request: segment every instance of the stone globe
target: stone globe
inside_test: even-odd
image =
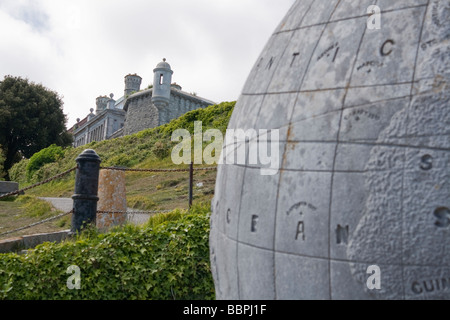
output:
[[[327,1],[297,0],[268,41],[247,79],[232,115],[222,153],[223,162],[219,164],[211,215],[210,258],[217,299],[450,299],[450,0],[333,0]]]

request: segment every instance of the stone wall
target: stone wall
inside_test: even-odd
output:
[[[157,108],[151,103],[151,90],[147,90],[136,94],[128,98],[126,105],[127,112],[123,134],[126,135],[132,134],[149,128],[153,128],[167,123],[174,119],[179,117],[188,112],[200,108],[204,108],[214,103],[212,103],[201,99],[178,91],[179,90],[172,90],[170,100],[169,106]]]
[[[0,240],[0,253],[6,253],[19,251],[36,247],[36,246],[45,242],[60,242],[70,237],[70,230],[65,230],[51,233],[45,233],[30,235],[21,236],[3,240]]]
[[[171,120],[179,117],[190,111],[201,108],[206,107],[211,104],[199,99],[182,94],[172,94],[170,100],[170,104],[168,109],[162,110],[160,119],[159,124],[161,125],[170,122]]]
[[[151,94],[150,89],[148,92],[144,92],[134,95],[129,98],[127,105],[127,112],[124,127],[124,135],[132,134],[143,130],[149,128],[155,127],[159,125],[159,116],[157,108],[152,105],[151,100]]]
[[[125,119],[125,112],[121,110],[109,110],[107,114],[106,125],[106,137],[104,138],[108,139],[118,130],[122,128],[123,128]]]

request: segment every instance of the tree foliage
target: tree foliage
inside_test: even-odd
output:
[[[30,160],[27,165],[26,169],[27,173],[27,178],[30,179],[34,172],[41,168],[44,165],[48,163],[52,163],[60,159],[64,156],[64,149],[61,147],[53,144],[48,147],[43,149],[31,156]]]
[[[3,147],[5,156],[4,171],[9,170],[13,164],[24,157],[28,158],[40,150],[54,144],[61,146],[66,146],[70,144],[72,139],[65,126],[67,120],[62,109],[63,103],[61,98],[57,93],[46,88],[40,84],[36,84],[20,77],[5,76],[4,80],[0,82],[0,143]]]
[[[4,164],[5,158],[2,147],[0,144],[0,181],[4,180],[5,173],[4,172]]]

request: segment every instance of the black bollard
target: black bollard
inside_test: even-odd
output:
[[[193,195],[193,162],[191,162],[189,169],[189,207],[190,209],[192,205]]]
[[[71,232],[79,232],[84,227],[89,224],[95,225],[96,219],[98,196],[98,186],[100,165],[101,159],[93,149],[86,149],[76,158],[77,166],[75,185],[75,193],[72,197],[73,201],[73,208]]]

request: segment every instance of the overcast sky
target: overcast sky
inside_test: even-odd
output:
[[[0,0],[0,81],[6,75],[20,76],[41,84],[63,96],[64,112],[68,117],[68,127],[74,124],[77,118],[84,118],[95,105],[96,96],[113,94],[116,100],[123,95],[125,74],[136,73],[143,78],[141,90],[153,82],[153,68],[165,57],[174,71],[172,81],[181,85],[184,91],[195,92],[200,96],[218,102],[236,100],[254,63],[272,33],[294,2],[294,0],[107,0]]]

